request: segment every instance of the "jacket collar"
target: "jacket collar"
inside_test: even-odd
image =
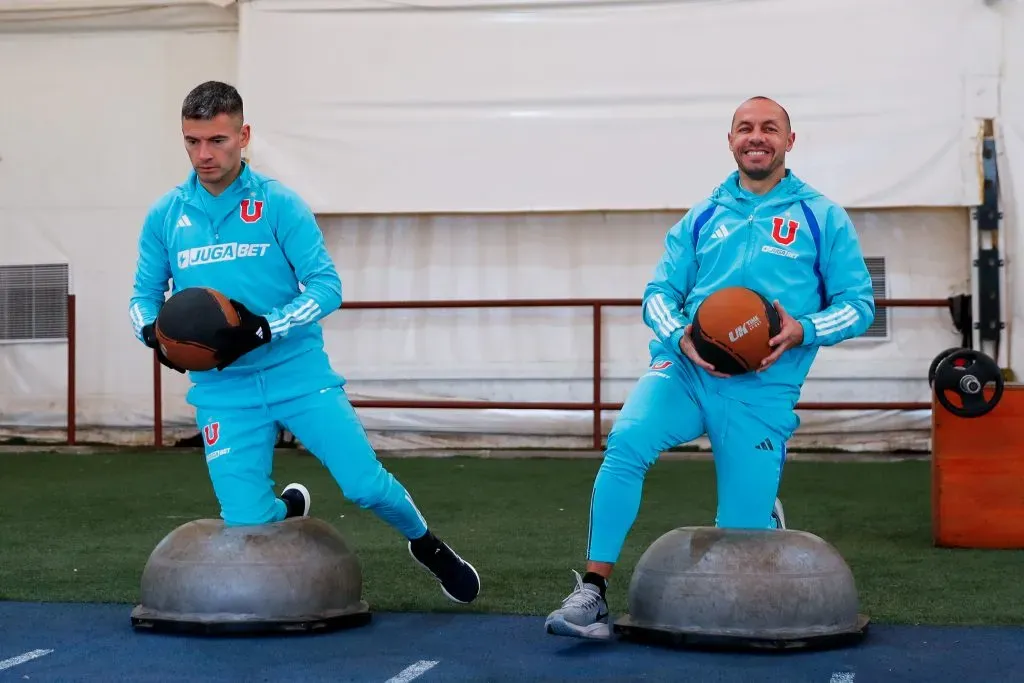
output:
[[[243,160],[240,175],[231,183],[217,199],[249,192],[254,184],[253,172],[247,163]],[[198,201],[197,193],[204,191],[199,182],[197,172],[193,168],[186,181],[179,186],[183,200],[190,203]]]

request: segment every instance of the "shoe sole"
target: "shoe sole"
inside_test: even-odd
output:
[[[776,501],[773,505],[772,516],[777,520],[777,528],[785,530],[786,528],[785,516],[780,502],[777,498]]]
[[[605,622],[596,622],[588,626],[580,626],[566,621],[564,617],[556,616],[548,619],[545,623],[546,633],[553,635],[571,637],[593,640],[608,640],[611,636],[611,629],[609,624]]]
[[[418,564],[433,578],[438,582],[444,595],[451,601],[461,604],[469,604],[479,596],[481,589],[481,583],[479,575],[474,566],[460,557],[461,561],[473,572],[477,585],[477,590],[475,595],[470,600],[461,600],[451,595],[445,588],[443,584],[426,565],[419,561],[412,552],[411,543],[406,547],[413,560]]]
[[[308,516],[311,508],[311,497],[307,488],[303,485],[299,483],[291,483],[282,490],[282,495],[289,490],[294,489],[298,490],[303,495],[305,503],[302,516],[304,517]]]

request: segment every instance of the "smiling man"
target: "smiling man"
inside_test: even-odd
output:
[[[576,573],[576,587],[545,621],[547,633],[605,640],[610,634],[606,589],[612,570],[639,509],[644,477],[661,452],[707,434],[714,453],[718,498],[717,527],[764,529],[785,528],[785,516],[777,496],[788,440],[799,423],[794,409],[817,350],[863,334],[873,321],[875,309],[871,281],[854,227],[846,211],[786,169],[786,155],[796,142],[787,111],[771,99],[754,96],[735,110],[727,142],[738,169],[667,232],[664,252],[644,293],[642,318],[656,336],[650,343],[650,367],[630,393],[608,438],[606,453],[593,485],[585,574]],[[694,312],[708,294],[728,286],[748,286],[775,303],[782,320],[781,332],[769,342],[775,349],[757,372],[725,377],[697,355],[689,335]]]
[[[135,279],[129,310],[135,334],[167,366],[180,372],[161,352],[153,330],[171,279],[176,292],[189,287],[211,287],[228,297],[242,320],[218,350],[218,369],[189,373],[193,384],[186,399],[197,409],[197,421],[204,438],[208,471],[224,523],[229,526],[269,524],[310,514],[310,492],[300,484],[291,484],[276,496],[271,478],[274,448],[280,425],[289,430],[328,470],[346,498],[362,508],[370,510],[404,538],[411,557],[432,574],[449,600],[470,604],[480,592],[480,579],[474,567],[433,534],[407,490],[379,461],[344,390],[344,380],[331,367],[319,321],[340,307],[343,287],[313,213],[297,193],[279,181],[256,172],[241,158],[251,136],[239,92],[229,84],[213,81],[198,85],[185,97],[180,114],[184,146],[194,172],[152,204],[141,230]]]

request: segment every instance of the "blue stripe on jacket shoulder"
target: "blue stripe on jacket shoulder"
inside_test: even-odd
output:
[[[808,205],[804,200],[800,200],[800,204],[808,223],[811,234],[815,244],[815,255],[814,270],[818,283],[819,296],[821,300],[822,309],[826,306],[824,281],[821,273],[820,266],[821,234],[820,227],[815,216]]]
[[[692,235],[692,242],[695,252],[697,246],[701,229],[713,215],[718,206],[717,204],[713,203],[703,211],[695,220],[693,224]]]

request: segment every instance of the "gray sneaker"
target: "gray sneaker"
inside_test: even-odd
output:
[[[604,640],[610,638],[611,630],[608,622],[609,612],[606,601],[601,595],[599,587],[592,584],[585,584],[577,571],[573,570],[576,580],[576,589],[562,601],[562,607],[550,614],[545,621],[545,628],[547,633],[555,635]]]
[[[786,529],[786,522],[784,510],[781,502],[777,497],[776,499],[773,508],[771,517],[775,520],[777,529]]]

